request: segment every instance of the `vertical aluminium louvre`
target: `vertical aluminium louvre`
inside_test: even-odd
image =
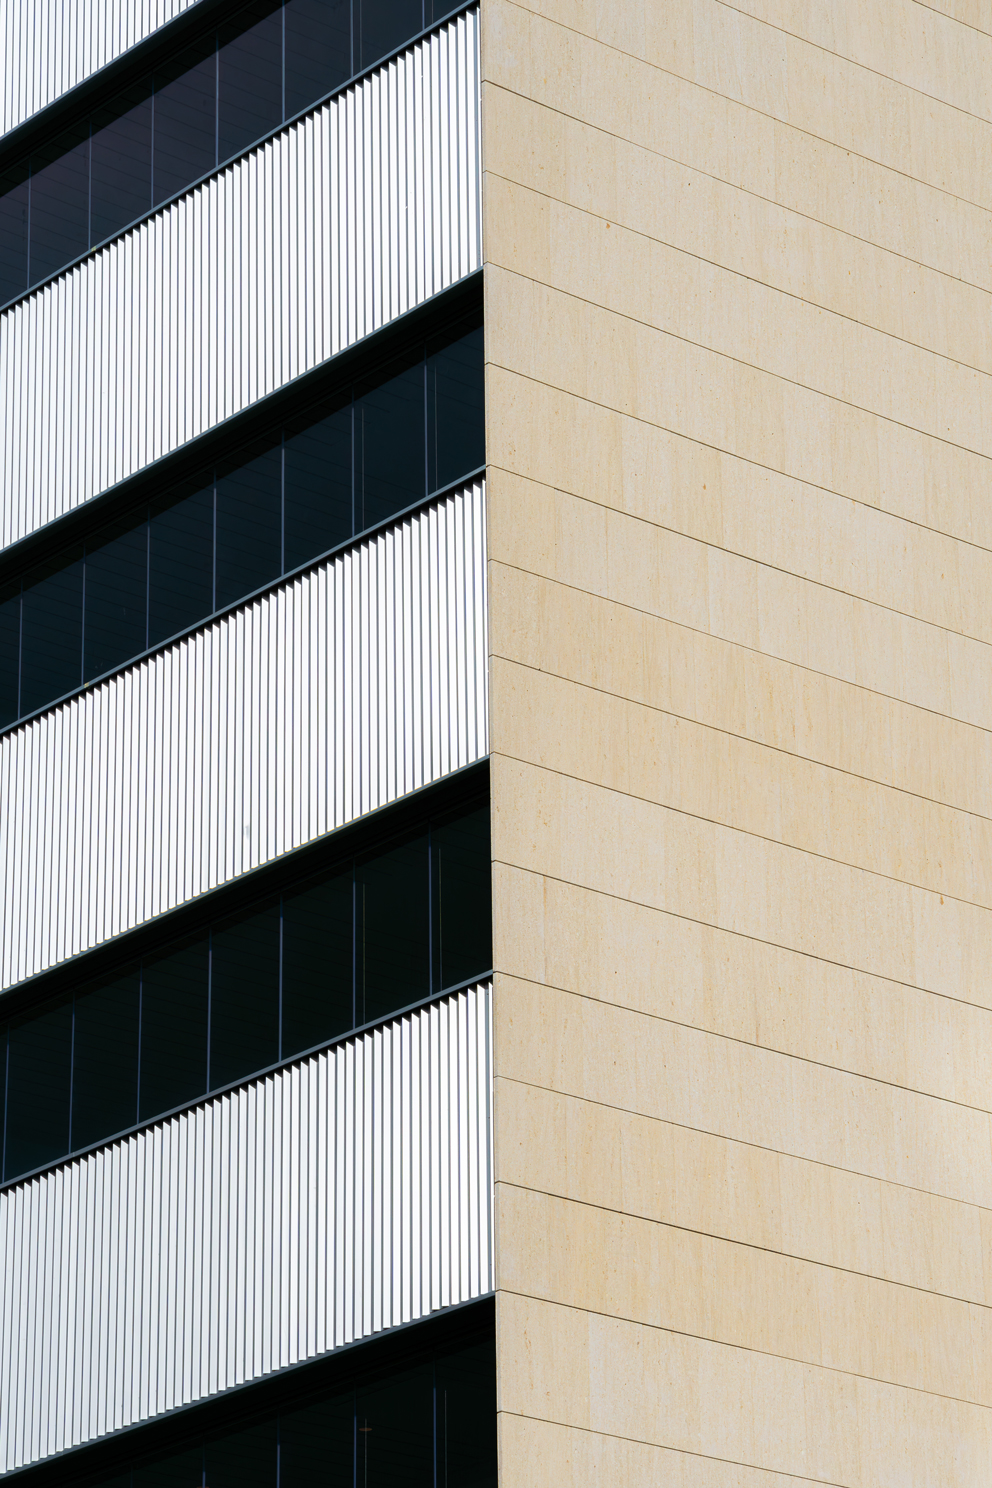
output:
[[[14,984],[488,754],[487,609],[484,482],[479,481],[415,514],[19,727],[0,740],[0,983]]]
[[[481,267],[478,11],[463,15],[0,315],[0,383],[6,390],[0,439],[0,547],[9,545],[265,396]]]
[[[483,1296],[493,1289],[491,984],[486,982],[278,1071],[0,1193],[0,1241],[5,1257],[0,1296],[0,1469],[6,1471],[443,1308]]]
[[[189,8],[196,0],[0,0],[0,47],[3,59],[3,92],[0,110],[0,135],[8,133]]]

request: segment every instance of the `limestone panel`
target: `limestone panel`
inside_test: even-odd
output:
[[[595,304],[597,319],[609,313],[676,337],[878,415],[988,455],[992,444],[989,374],[892,337],[833,312],[576,207],[563,205],[531,191],[509,185],[489,203],[489,211],[504,212],[514,221],[515,241],[534,245],[524,256],[517,247],[513,265],[586,305]],[[546,313],[560,320],[573,310],[557,299]]]
[[[773,841],[992,909],[992,822],[821,766],[649,707],[527,667],[493,659],[490,682],[501,707],[494,713],[493,748],[503,755]],[[549,732],[547,718],[557,718],[559,727]]]
[[[509,1294],[500,1299],[498,1334],[503,1369],[501,1407],[507,1412],[755,1468],[859,1488],[892,1488],[911,1483],[938,1483],[949,1488],[973,1488],[984,1481],[992,1448],[992,1412],[982,1407],[821,1368]]]
[[[986,1307],[992,1303],[992,1211],[714,1134],[501,1077],[496,1094],[500,1136],[497,1172],[498,1181],[796,1257]]]
[[[992,1006],[992,915],[989,911],[610,791],[498,756],[494,757],[494,860],[815,956],[861,971],[983,1006]]]
[[[992,727],[992,646],[734,553],[584,498],[571,498],[543,484],[528,493],[528,521],[535,527],[531,561],[518,565],[567,584],[784,661],[986,730]],[[501,652],[504,616],[497,611],[492,622],[492,647]],[[492,498],[495,508],[503,497],[497,488]],[[496,512],[492,523],[498,534],[501,517]]]
[[[989,1309],[791,1257],[502,1183],[496,1186],[500,1232],[512,1231],[517,1241],[503,1259],[502,1288],[592,1314],[634,1322],[988,1406],[992,1401],[992,1316]]]
[[[547,226],[563,215],[557,205],[563,202],[658,241],[889,334],[989,372],[992,361],[992,329],[989,325],[987,292],[720,179],[515,94],[508,94],[491,116],[494,123],[487,142],[488,185],[486,207],[492,221],[513,227],[493,235],[503,266],[537,274],[521,254],[522,221],[512,215],[521,188],[540,193],[547,201]],[[549,252],[550,232],[544,230],[544,252]]]
[[[779,120],[718,90],[702,86],[532,14],[513,0],[489,0],[484,23],[484,75],[488,82],[643,146],[914,260],[986,288],[992,287],[992,223],[983,197],[964,197],[867,158],[864,153]],[[490,108],[501,106],[489,88],[484,99],[484,130],[488,138]]]
[[[992,1132],[987,1114],[666,1021],[554,989],[502,976],[496,1002],[497,1072],[531,1085],[790,1155],[985,1208],[992,1207],[992,1172],[988,1157]]]
[[[733,643],[506,564],[491,563],[490,593],[501,616],[500,654],[513,661],[563,676],[781,750],[970,812],[985,814],[992,789],[992,740],[988,732]],[[501,492],[490,505],[490,540],[507,536],[503,550],[512,562],[519,533],[512,521],[514,506],[503,494],[508,484],[521,502],[540,509],[526,483],[501,474],[496,482]],[[552,542],[548,552],[538,554],[537,563],[547,571],[556,569]]]
[[[504,970],[511,975],[721,1035],[986,1111],[992,1108],[992,1012],[662,911],[501,864],[494,871],[494,897],[505,945]]]

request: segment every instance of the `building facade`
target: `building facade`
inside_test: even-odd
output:
[[[43,1485],[293,1488],[298,1484],[727,1488],[985,1484],[992,1459],[992,1047],[989,657],[981,574],[989,568],[991,24],[981,5],[717,0],[252,0],[0,0],[4,71],[0,148],[0,1040],[4,1129],[0,1181],[0,1474]]]

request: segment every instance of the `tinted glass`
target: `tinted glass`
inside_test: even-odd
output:
[[[6,1180],[65,1155],[68,1149],[70,1074],[72,1035],[72,1004],[68,1000],[52,1008],[11,1022],[9,1030],[7,1111],[4,1174]]]
[[[356,69],[362,70],[396,48],[423,28],[423,0],[355,0],[354,7],[356,34]]]
[[[20,585],[7,588],[0,588],[0,728],[16,720],[18,712],[19,649],[20,627]]]
[[[190,945],[156,959],[146,959],[142,967],[141,1048],[139,1098],[140,1121],[202,1096],[207,1086],[208,943],[206,937]]]
[[[290,571],[318,554],[348,540],[352,533],[352,413],[350,402],[347,406],[301,432],[287,436],[285,447],[285,570]]]
[[[134,1469],[132,1476],[132,1488],[201,1488],[204,1482],[203,1467],[203,1449],[198,1446]]]
[[[279,1060],[279,956],[280,936],[279,911],[276,905],[218,928],[213,931],[211,961],[210,1088],[225,1085]]]
[[[448,1488],[496,1488],[497,1475],[495,1351],[492,1342],[488,1342],[462,1350],[438,1360],[435,1369],[437,1424],[438,1482]]]
[[[353,1027],[353,876],[350,871],[299,893],[286,895],[283,901],[283,941],[282,1058],[324,1042]]]
[[[349,0],[286,0],[285,20],[286,117],[291,117],[344,82],[351,73],[351,20]]]
[[[455,985],[492,966],[491,885],[489,811],[487,806],[431,830],[437,897],[435,921],[436,950],[438,970],[436,985],[440,988]]]
[[[277,1428],[274,1420],[248,1426],[205,1443],[205,1480],[210,1488],[277,1488]]]
[[[356,1021],[358,1025],[376,1018],[391,1010],[430,995],[429,930],[429,857],[426,833],[359,865],[356,871],[357,922]]]
[[[425,430],[424,393],[424,364],[418,361],[380,385],[360,393],[355,402],[356,480],[356,516],[358,529],[373,525],[425,496],[424,434]]]
[[[22,599],[21,679],[21,713],[30,713],[81,684],[83,571],[82,557],[74,554],[66,565],[64,558],[26,575]]]
[[[61,136],[43,153],[32,157],[30,191],[29,281],[33,284],[53,273],[74,258],[85,252],[89,245],[89,143],[88,126],[74,134]]]
[[[218,158],[221,162],[240,152],[282,122],[282,13],[264,0],[257,0],[219,33],[218,70]]]
[[[101,675],[145,649],[147,642],[146,621],[147,603],[148,525],[144,517],[138,522],[120,522],[103,529],[87,544],[85,578],[84,645],[84,678],[91,679]]]
[[[356,1393],[357,1429],[357,1481],[365,1488],[395,1488],[399,1483],[405,1488],[433,1488],[434,1477],[433,1402],[433,1371],[430,1365],[423,1365]]]
[[[154,645],[198,622],[213,610],[213,553],[214,497],[212,484],[173,504],[152,508],[150,521],[149,584],[149,644]]]
[[[137,1123],[137,1094],[140,980],[138,969],[76,997],[72,1085],[72,1120],[71,1141],[73,1149],[88,1146]]]
[[[427,372],[429,449],[428,485],[432,491],[446,486],[463,474],[482,465],[485,460],[483,331],[481,327],[429,355]]]
[[[26,290],[28,279],[28,203],[29,189],[26,166],[0,177],[0,268],[0,305]]]
[[[96,245],[151,209],[152,104],[150,83],[133,89],[117,101],[117,107],[94,115],[92,120],[91,165],[90,242]]]
[[[156,72],[154,104],[153,199],[157,203],[180,191],[194,180],[212,170],[216,163],[216,65],[215,44],[212,39],[182,53],[167,67]]]
[[[225,475],[218,475],[216,501],[216,605],[221,608],[275,579],[281,572],[281,448],[276,447]]]
[[[280,1416],[279,1425],[280,1488],[352,1488],[355,1433],[354,1395],[350,1392]]]

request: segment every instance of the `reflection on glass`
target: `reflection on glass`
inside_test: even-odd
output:
[[[361,863],[356,870],[356,1022],[363,1023],[374,1020],[395,1007],[410,1003],[430,995],[429,865],[426,836],[420,836]]]
[[[189,945],[143,962],[139,1091],[140,1121],[204,1095],[207,1084],[208,980],[209,962],[207,937]]]
[[[191,182],[213,170],[216,164],[216,60],[215,39],[210,39],[182,53],[154,74],[154,96],[153,203],[160,203],[180,191]]]
[[[393,1488],[397,1483],[406,1488],[434,1488],[433,1367],[429,1364],[423,1364],[357,1392],[356,1407],[357,1429],[357,1480],[366,1488]]]
[[[89,245],[89,128],[87,124],[80,129],[57,139],[43,152],[32,157],[30,189],[29,283],[34,285],[86,251]]]
[[[149,563],[149,644],[154,645],[198,622],[213,611],[214,490],[212,483],[176,502],[167,498],[151,508]]]
[[[0,176],[0,305],[24,292],[28,285],[28,227],[29,193],[28,168],[26,164]]]
[[[278,904],[215,928],[211,936],[210,1021],[210,1089],[224,1086],[279,1060],[280,919]]]
[[[100,530],[87,545],[85,569],[84,635],[84,678],[88,680],[102,675],[145,649],[147,642],[148,525],[144,517],[125,519]]]
[[[353,874],[349,871],[283,898],[283,965],[282,1058],[325,1042],[354,1026],[353,977]]]
[[[63,1156],[68,1151],[70,1070],[72,1039],[72,1001],[65,1001],[55,1006],[10,1021],[7,1056],[8,1081],[4,1163],[5,1179],[29,1171]]]
[[[275,579],[281,572],[281,480],[282,450],[277,447],[218,477],[216,489],[216,604],[221,608]]]
[[[72,1075],[72,1113],[71,1148],[76,1151],[134,1125],[137,1120],[137,1096],[140,978],[137,969],[75,997]]]
[[[26,574],[22,598],[21,670],[20,695],[21,714],[27,714],[80,686],[82,663],[82,628],[83,562],[81,552],[73,550],[67,563],[64,557]]]
[[[422,0],[355,0],[356,70],[362,70],[402,45],[405,40],[420,31],[424,25]]]
[[[117,107],[94,114],[92,121],[91,160],[90,245],[97,244],[112,236],[151,209],[152,99],[149,80],[116,100]]]
[[[427,490],[424,451],[425,418],[423,361],[413,364],[373,387],[356,390],[355,423],[356,513],[360,529],[376,524],[419,499]]]
[[[352,505],[352,409],[349,401],[346,406],[297,433],[287,430],[284,458],[284,513],[285,571],[291,571],[315,555],[346,541],[354,531]]]
[[[18,699],[20,649],[20,585],[0,587],[0,728],[15,721],[19,714]]]
[[[257,0],[219,33],[218,71],[218,159],[225,160],[239,153],[280,124],[283,118],[282,79],[282,6],[274,8],[265,0]],[[244,22],[250,19],[253,23],[244,29]]]
[[[284,11],[286,96],[285,117],[291,118],[315,101],[346,81],[351,74],[351,0],[287,0]]]

